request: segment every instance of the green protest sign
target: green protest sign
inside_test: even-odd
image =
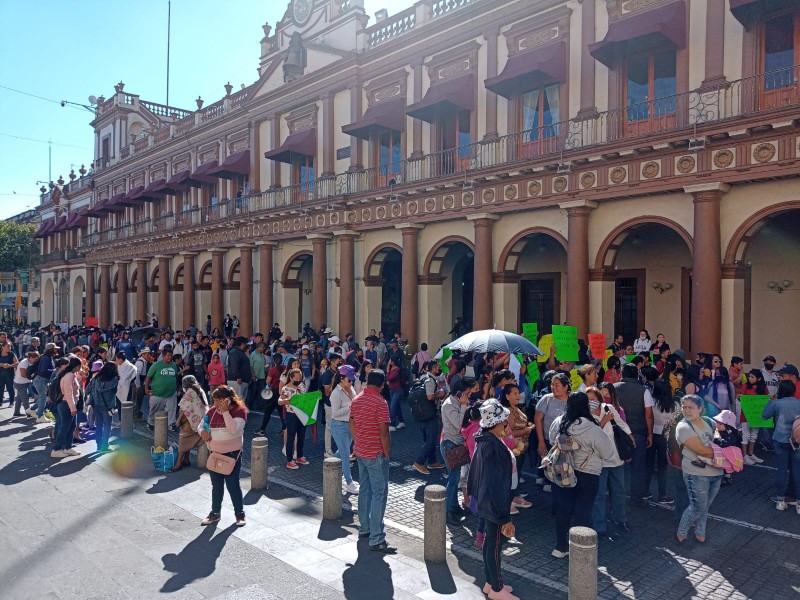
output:
[[[769,395],[741,395],[740,400],[741,406],[748,423],[751,428],[769,428],[774,427],[774,421],[772,418],[765,420],[762,417],[763,411],[769,401]]]
[[[535,345],[537,344],[538,340],[538,323],[523,323],[522,325],[523,337]]]
[[[321,397],[321,393],[317,391],[300,394],[296,394],[292,396],[289,403],[293,408],[296,415],[303,425],[312,425],[316,423],[319,404]]]
[[[515,356],[520,365],[525,365],[526,367],[525,374],[530,389],[534,390],[534,384],[539,380],[540,374],[537,361],[532,359],[526,366],[525,363],[523,354],[516,354]]]
[[[442,374],[446,375],[449,374],[449,368],[447,363],[452,356],[452,350],[446,347],[442,348],[442,357],[438,360],[441,368]]]
[[[556,358],[560,361],[575,362],[579,361],[578,354],[577,327],[565,325],[553,325],[552,329],[553,333],[553,343],[556,348]]]

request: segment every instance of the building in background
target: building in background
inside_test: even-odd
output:
[[[542,333],[560,322],[578,326],[581,338],[591,331],[634,338],[641,328],[664,333],[672,347],[743,355],[754,364],[766,353],[797,359],[791,331],[800,329],[800,195],[797,178],[800,161],[800,6],[792,0],[583,0],[424,0],[372,25],[359,0],[293,0],[276,28],[264,24],[258,81],[237,91],[227,84],[221,100],[188,111],[147,102],[118,84],[112,97],[98,100],[93,175],[42,194],[43,318],[98,316],[101,323],[130,322],[155,310],[161,323],[185,328],[210,316],[218,327],[225,313],[238,314],[243,334],[266,329],[276,320],[293,336],[308,322],[362,338],[372,326],[435,345],[445,342],[454,319],[461,316],[473,327],[518,330],[522,322],[536,321]]]

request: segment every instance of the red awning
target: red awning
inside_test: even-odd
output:
[[[430,87],[421,101],[410,106],[406,110],[406,115],[428,122],[433,122],[441,112],[455,110],[475,110],[475,77],[473,73],[455,78],[444,80]]]
[[[603,40],[589,45],[590,54],[598,61],[612,68],[619,57],[632,54],[664,44],[681,49],[686,47],[687,33],[685,0],[678,1],[652,9],[638,11],[632,15],[610,23],[609,30]]]
[[[86,226],[88,223],[86,213],[88,209],[82,208],[71,212],[63,228],[64,231],[75,229]]]
[[[239,176],[250,174],[250,150],[248,149],[229,155],[218,168],[213,171],[213,176],[229,179],[234,179]]]
[[[97,202],[94,206],[90,207],[86,214],[89,217],[96,217],[98,218],[104,216],[106,207],[109,201],[108,199],[102,199]]]
[[[164,189],[166,185],[166,179],[160,179],[150,183],[146,188],[137,193],[135,197],[136,200],[152,202],[155,201],[160,201],[166,194]]]
[[[49,233],[53,226],[55,222],[53,219],[41,222],[41,224],[37,231],[35,232],[34,237],[39,238],[45,237]]]
[[[127,193],[124,192],[113,195],[108,202],[108,207],[114,207],[114,209],[121,210],[128,206],[134,206],[140,203],[132,201],[129,197]]]
[[[61,216],[56,219],[53,227],[48,233],[48,235],[59,233],[64,230],[65,225],[67,220],[67,216]]]
[[[291,163],[293,158],[302,156],[313,157],[316,155],[316,129],[309,129],[304,131],[299,132],[289,135],[281,146],[275,149],[265,152],[265,158],[280,162]]]
[[[185,183],[194,187],[200,187],[204,184],[217,184],[217,177],[210,174],[218,167],[218,160],[214,160],[197,167],[193,173],[188,178]]]
[[[406,103],[405,96],[380,102],[368,108],[362,117],[353,123],[342,126],[343,133],[365,140],[369,140],[372,131],[376,129],[386,129],[399,132],[404,130],[406,117],[405,118]]]
[[[566,41],[557,41],[538,48],[517,54],[509,57],[504,69],[499,75],[485,80],[485,87],[491,91],[510,99],[516,92],[530,90],[537,84],[544,82],[555,82],[564,83],[567,79]]]
[[[176,195],[180,192],[187,191],[191,184],[189,181],[191,174],[191,170],[184,170],[172,176],[166,183],[162,191],[167,194]]]
[[[797,0],[730,0],[730,10],[734,17],[739,21],[747,28],[760,21],[766,16],[777,11],[788,8],[797,6]]]
[[[111,197],[108,201],[106,205],[103,209],[107,212],[114,213],[124,212],[127,207],[126,205],[121,203],[120,200],[124,197],[128,197],[128,194],[119,194]]]

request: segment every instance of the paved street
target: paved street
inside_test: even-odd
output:
[[[9,551],[0,578],[5,583],[3,598],[154,598],[165,593],[178,598],[462,598],[483,598],[473,581],[483,582],[479,555],[472,545],[473,518],[463,527],[449,529],[453,552],[445,567],[426,566],[422,559],[422,499],[425,483],[444,483],[441,472],[425,478],[409,468],[421,437],[414,423],[393,435],[393,464],[387,520],[390,539],[402,552],[395,557],[377,557],[357,542],[348,511],[341,524],[320,523],[321,474],[323,427],[316,443],[306,444],[311,466],[297,471],[286,471],[280,452],[279,420],[273,419],[268,435],[270,442],[270,489],[267,494],[246,493],[248,524],[243,530],[233,527],[229,505],[217,529],[200,529],[198,522],[208,511],[210,484],[206,475],[192,468],[170,476],[155,473],[149,463],[147,433],[143,429],[126,451],[97,459],[81,457],[55,462],[44,451],[45,429],[20,420],[8,421],[8,410],[0,412],[0,539]],[[600,546],[600,598],[728,598],[779,599],[797,598],[800,588],[800,517],[792,511],[778,512],[765,498],[775,472],[766,466],[747,469],[730,488],[724,488],[713,507],[706,545],[691,541],[682,546],[671,541],[674,513],[658,508],[630,509],[634,533]],[[517,541],[504,550],[504,570],[523,598],[566,598],[567,562],[550,558],[554,535],[548,495],[529,485],[534,506],[517,517]],[[260,422],[260,415],[252,414],[248,426],[248,442]],[[80,448],[86,455],[94,449],[91,441]],[[355,507],[355,496],[344,499]]]

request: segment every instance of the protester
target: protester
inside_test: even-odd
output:
[[[638,369],[632,364],[627,364],[622,367],[622,380],[615,385],[618,401],[624,410],[626,421],[634,437],[635,445],[631,462],[631,481],[630,494],[632,503],[639,507],[645,507],[651,495],[646,488],[646,450],[652,445],[653,431],[653,409],[654,403],[651,392],[640,383]]]
[[[219,386],[228,384],[224,366],[221,360],[219,353],[215,352],[212,356],[211,361],[207,367],[207,378],[208,384],[212,392]]]
[[[170,346],[166,346],[162,352],[161,359],[150,366],[144,383],[145,393],[150,397],[149,408],[148,427],[152,429],[154,425],[156,412],[167,410],[168,417],[168,423],[171,431],[177,431],[175,424],[177,408],[177,389],[176,368],[172,359],[173,353]]]
[[[97,447],[97,451],[101,453],[109,452],[109,439],[113,412],[117,402],[116,396],[119,384],[119,376],[117,366],[112,362],[107,362],[102,364],[97,376],[92,379],[86,393],[90,397],[95,418]]]
[[[455,448],[465,444],[465,440],[461,432],[464,418],[467,408],[473,394],[478,392],[478,382],[473,378],[462,378],[452,390],[452,394],[443,402],[441,410],[442,426],[442,438],[439,451],[448,470],[448,476],[446,488],[446,517],[448,524],[457,525],[464,521],[463,511],[458,501],[458,491],[461,473],[461,467],[451,470],[447,465],[447,454]]]
[[[10,342],[5,342],[0,347],[0,405],[2,404],[3,394],[7,392],[9,401],[9,407],[14,406],[15,402],[14,375],[18,364],[18,360],[12,349]]]
[[[285,452],[287,459],[287,469],[297,470],[299,465],[308,465],[309,463],[304,454],[304,448],[306,432],[306,426],[297,415],[295,407],[291,405],[291,400],[294,395],[306,393],[303,383],[302,372],[297,368],[293,368],[287,372],[287,383],[282,387],[278,403],[286,409],[286,431]],[[295,458],[295,441],[297,454]]]
[[[763,411],[762,418],[767,419],[774,418],[775,427],[772,437],[777,463],[775,496],[776,508],[782,511],[787,508],[789,498],[795,499],[796,513],[800,515],[800,505],[796,504],[797,500],[800,496],[800,450],[796,450],[791,441],[792,431],[795,419],[800,415],[800,399],[795,398],[795,384],[789,380],[780,380],[777,388],[776,399],[768,403]],[[793,483],[793,489],[789,488],[789,482]]]
[[[345,491],[352,494],[359,494],[359,486],[352,478],[350,462],[350,454],[352,442],[349,423],[350,419],[350,410],[355,393],[353,387],[356,378],[353,367],[349,365],[343,365],[339,369],[332,382],[333,390],[330,397],[331,405],[331,420],[329,424],[333,438],[337,446],[336,456],[342,460],[342,472],[346,482]]]
[[[32,381],[29,376],[28,370],[31,366],[40,356],[38,352],[34,350],[28,352],[23,360],[19,362],[15,371],[13,380],[15,392],[15,399],[13,416],[23,416],[19,409],[24,408],[26,416],[36,418],[36,412],[31,409],[29,402],[29,391]]]
[[[79,385],[77,374],[82,366],[81,360],[74,355],[69,358],[63,370],[59,374],[57,380],[61,398],[54,407],[58,414],[54,442],[50,457],[57,458],[63,458],[82,454],[73,448],[73,433],[76,427],[77,404],[80,396]]]

